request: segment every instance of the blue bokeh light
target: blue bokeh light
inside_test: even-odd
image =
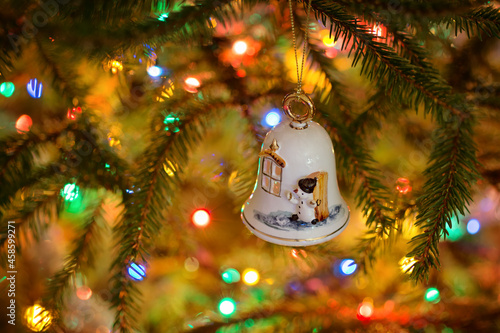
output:
[[[281,117],[279,109],[275,108],[274,108],[266,114],[265,118],[265,122],[267,126],[273,127],[280,123],[281,119]]]
[[[36,79],[31,79],[27,85],[27,90],[30,96],[34,98],[40,98],[42,94],[43,86],[41,82],[37,82],[39,81],[35,78]]]
[[[349,275],[353,274],[356,270],[357,269],[357,265],[353,259],[345,259],[341,261],[340,266],[341,273],[344,275]]]
[[[156,66],[152,66],[147,69],[148,74],[152,77],[157,77],[161,75],[162,75],[163,71],[164,70],[160,67]]]
[[[476,219],[471,219],[467,224],[467,230],[469,234],[473,235],[479,232],[480,228],[480,222]]]
[[[131,263],[128,268],[128,273],[131,278],[136,281],[141,281],[145,278],[146,274],[146,270],[144,266],[140,264],[132,263]]]

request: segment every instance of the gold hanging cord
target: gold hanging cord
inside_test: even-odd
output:
[[[294,121],[300,123],[307,123],[314,115],[315,111],[315,107],[310,97],[302,91],[302,82],[305,59],[307,48],[309,25],[309,19],[312,0],[309,0],[306,12],[306,25],[300,69],[298,60],[294,19],[292,4],[292,0],[288,0],[289,4],[291,22],[293,43],[297,74],[297,87],[296,92],[290,93],[285,96],[283,100],[283,109],[285,114]],[[297,115],[291,111],[291,103],[297,101],[298,101],[308,106],[308,112],[302,115]]]

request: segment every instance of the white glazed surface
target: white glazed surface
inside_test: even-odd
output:
[[[310,121],[306,129],[293,129],[288,121],[284,121],[268,132],[263,143],[263,149],[267,149],[275,138],[280,148],[275,152],[284,159],[286,164],[282,171],[281,193],[279,198],[263,190],[260,183],[262,156],[259,160],[259,169],[257,182],[253,192],[242,208],[242,219],[246,226],[258,237],[276,244],[294,246],[307,246],[322,243],[338,235],[347,225],[349,218],[349,209],[340,194],[337,183],[335,157],[331,140],[324,128],[314,121]],[[296,213],[296,206],[287,199],[287,191],[293,191],[298,186],[298,180],[306,177],[310,174],[319,171],[326,171],[328,175],[328,185],[327,189],[328,207],[340,206],[340,210],[334,218],[330,218],[320,226],[311,225],[301,230],[280,230],[271,227],[262,222],[255,217],[255,212],[266,214],[281,211]]]

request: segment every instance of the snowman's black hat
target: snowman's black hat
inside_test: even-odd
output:
[[[306,178],[299,180],[298,184],[300,189],[304,192],[307,193],[313,193],[315,187],[317,183],[317,178]]]

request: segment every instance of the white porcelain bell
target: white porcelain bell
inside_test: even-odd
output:
[[[315,108],[310,97],[302,93],[290,93],[283,100],[284,113],[293,121],[283,121],[267,133],[260,153],[259,166],[256,184],[252,194],[243,206],[241,216],[244,223],[254,234],[260,238],[273,243],[290,246],[306,246],[318,244],[331,239],[341,233],[347,226],[350,214],[348,206],[340,194],[337,183],[335,158],[331,139],[324,128],[312,120]],[[294,102],[301,102],[309,107],[309,112],[299,116],[292,114],[290,104]]]

